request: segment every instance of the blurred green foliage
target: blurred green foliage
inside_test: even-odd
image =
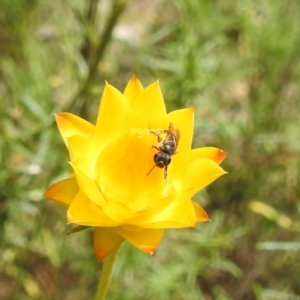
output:
[[[69,111],[75,113],[93,122],[105,80],[122,90],[134,72],[146,86],[158,78],[169,110],[194,106],[196,127],[193,146],[216,146],[229,152],[223,166],[230,173],[194,197],[209,213],[212,222],[198,225],[195,229],[169,230],[152,258],[125,243],[120,250],[108,299],[124,300],[147,299],[179,300],[208,299],[263,299],[300,299],[299,269],[300,153],[300,84],[300,0],[234,1],[230,0],[116,1],[78,0],[67,1],[15,0],[0,0],[0,271],[0,298],[4,300],[57,299],[91,299],[95,291],[102,264],[96,262],[91,244],[91,230],[67,236],[65,209],[43,199],[43,193],[49,184],[67,176],[68,168],[68,156],[53,119],[54,112]]]

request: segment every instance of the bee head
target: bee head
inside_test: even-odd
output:
[[[154,156],[154,161],[157,167],[162,168],[163,168],[169,165],[171,161],[171,156],[168,154],[164,152],[157,152]]]

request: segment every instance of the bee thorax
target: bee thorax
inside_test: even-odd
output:
[[[164,142],[159,145],[159,148],[164,152],[170,155],[174,155],[174,154],[176,150],[176,146],[173,141],[167,141],[169,142]]]

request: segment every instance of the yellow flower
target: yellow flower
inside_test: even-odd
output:
[[[203,222],[208,220],[207,214],[199,205],[191,200],[192,196],[226,172],[218,166],[227,154],[223,151],[213,147],[207,148],[191,149],[194,123],[194,108],[176,110],[167,114],[158,81],[144,89],[135,75],[129,82],[123,94],[107,83],[102,97],[96,126],[72,114],[62,113],[56,115],[56,120],[63,139],[69,151],[73,177],[61,181],[50,186],[44,196],[68,208],[68,223],[95,227],[94,236],[94,249],[98,259],[104,258],[125,240],[139,249],[151,254],[158,245],[166,228],[175,228],[194,227],[197,222]],[[164,175],[164,168],[155,167],[154,156],[157,152],[164,152],[158,144],[167,138],[170,124],[180,130],[180,140],[170,140],[173,145],[178,142],[177,152],[171,158],[171,162],[167,167],[167,176]]]

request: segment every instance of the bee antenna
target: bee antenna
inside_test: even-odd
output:
[[[156,164],[155,164],[146,175],[148,176],[156,166]]]

